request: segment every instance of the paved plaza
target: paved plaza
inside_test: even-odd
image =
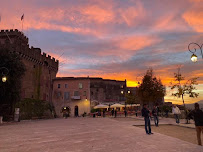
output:
[[[144,129],[138,127],[132,126],[139,122],[139,124],[144,121],[137,120],[133,121],[118,121],[117,119],[109,118],[91,118],[87,117],[85,118],[79,118],[57,119],[44,120],[26,121],[22,121],[19,123],[13,123],[0,126],[0,151],[3,152],[71,152],[131,152],[133,151],[144,152],[202,152],[203,150],[203,146],[200,146],[168,136],[159,133],[155,133],[152,135],[146,135]]]

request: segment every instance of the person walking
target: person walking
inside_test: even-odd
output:
[[[203,112],[201,109],[200,111],[199,104],[197,103],[194,104],[195,109],[191,111],[188,115],[189,118],[194,119],[195,123],[196,131],[197,135],[198,145],[202,145],[201,140],[201,132],[203,135]]]
[[[145,130],[147,135],[153,134],[151,131],[150,116],[150,111],[148,109],[146,104],[144,104],[143,106],[142,113],[143,118],[144,116],[145,124]]]
[[[158,127],[159,120],[158,117],[158,109],[155,105],[152,111],[153,119],[154,117],[155,126]]]
[[[172,114],[173,113],[176,120],[176,123],[179,124],[180,123],[179,116],[181,113],[179,108],[175,105],[174,105],[172,110]]]
[[[111,111],[112,117],[114,116],[114,107]]]

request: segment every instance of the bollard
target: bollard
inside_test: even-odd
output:
[[[20,108],[15,108],[14,121],[19,122],[20,120]]]
[[[3,122],[3,116],[0,116],[0,124],[4,123]]]

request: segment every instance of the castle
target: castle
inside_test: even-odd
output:
[[[1,30],[0,33],[0,49],[6,49],[14,53],[18,53],[22,60],[22,61],[25,65],[26,69],[25,75],[24,75],[22,80],[21,97],[22,99],[26,98],[30,98],[43,100],[51,102],[52,100],[52,80],[57,77],[56,76],[58,69],[59,61],[43,52],[44,53],[42,53],[40,48],[29,47],[28,38],[21,32],[16,29],[14,30]]]

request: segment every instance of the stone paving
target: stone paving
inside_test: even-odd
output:
[[[58,119],[44,120],[26,121],[12,124],[8,125],[4,125],[0,126],[0,151],[3,152],[71,152],[130,152],[134,151],[139,152],[184,152],[203,152],[203,146],[200,146],[183,141],[176,138],[171,137],[157,133],[150,135],[146,135],[144,129],[133,126],[137,121],[117,121],[116,119],[104,118],[69,118],[67,119]]]
[[[193,119],[192,121],[191,119],[189,124],[186,124],[186,120],[184,119],[180,119],[180,123],[178,125],[176,122],[174,118],[169,118],[159,117],[159,124],[163,125],[167,124],[171,125],[175,125],[183,127],[191,128],[195,128],[195,125]],[[143,120],[145,118],[141,117],[130,116],[128,117],[136,120],[141,120],[139,121],[135,121],[134,125],[136,126],[137,125],[144,125]],[[151,125],[154,125],[154,121],[152,119],[151,121]]]

